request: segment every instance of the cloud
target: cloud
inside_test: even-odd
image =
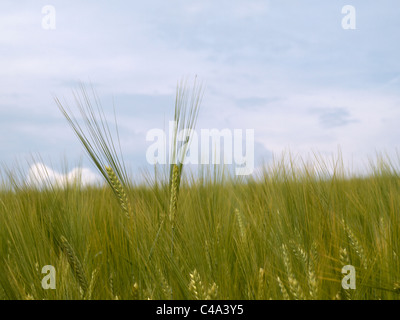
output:
[[[331,128],[344,126],[355,121],[357,121],[356,120],[352,118],[350,112],[346,108],[334,107],[335,108],[331,108],[323,109],[316,112],[319,113],[319,121],[322,126],[327,128]]]
[[[52,96],[72,98],[71,89],[77,81],[92,81],[112,123],[111,94],[115,97],[117,117],[120,121],[122,152],[129,155],[125,158],[136,169],[143,164],[145,156],[145,132],[155,127],[163,128],[172,117],[176,84],[181,76],[198,74],[207,85],[197,128],[254,128],[260,154],[268,150],[276,153],[290,146],[296,151],[314,148],[327,152],[335,150],[338,144],[360,157],[381,147],[394,148],[399,143],[394,139],[400,132],[395,122],[399,101],[400,47],[397,37],[399,8],[394,0],[380,3],[353,0],[358,14],[357,30],[347,32],[341,28],[341,4],[309,0],[303,5],[294,5],[294,1],[235,0],[231,1],[185,1],[181,0],[145,2],[65,2],[53,0],[57,15],[57,30],[47,31],[41,28],[41,5],[34,2],[6,2],[0,15],[0,44],[5,47],[0,64],[0,140],[2,147],[1,161],[11,162],[14,155],[32,152],[57,157],[67,154],[72,162],[84,152],[55,106]]]
[[[101,183],[101,179],[98,174],[93,173],[90,169],[86,168],[75,168],[69,172],[65,174],[60,173],[53,170],[47,166],[42,163],[35,163],[30,167],[29,172],[26,179],[26,183],[28,186],[40,188],[49,188],[51,187],[64,188],[69,185],[78,185],[82,187],[93,185],[97,185]]]

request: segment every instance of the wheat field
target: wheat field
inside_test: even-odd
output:
[[[368,173],[362,176],[348,174],[339,156],[333,171],[327,174],[322,163],[316,159],[316,166],[300,165],[301,159],[285,156],[254,176],[239,178],[220,167],[203,167],[195,174],[185,171],[182,164],[162,167],[144,184],[136,184],[130,180],[113,142],[108,139],[100,118],[90,121],[86,131],[76,123],[68,110],[60,102],[62,111],[106,182],[103,186],[82,187],[78,184],[68,185],[64,188],[33,188],[21,183],[17,173],[3,176],[0,194],[0,299],[290,299],[358,299],[367,300],[400,298],[400,182],[396,165],[384,159],[371,166]],[[197,86],[191,91],[182,83],[178,86],[175,116],[181,127],[194,128],[202,91]],[[347,290],[342,287],[342,267],[353,265],[356,272],[356,288]],[[42,267],[52,265],[55,271],[55,289],[44,289]],[[94,113],[82,112],[89,117]],[[89,110],[82,105],[81,111]]]

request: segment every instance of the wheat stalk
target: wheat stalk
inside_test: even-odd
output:
[[[207,240],[205,240],[205,251],[206,259],[209,269],[209,270],[211,273],[213,269],[213,265],[212,263],[210,249],[209,244]]]
[[[279,285],[282,295],[284,300],[290,300],[289,294],[288,293],[286,289],[279,276],[277,276],[278,285]]]
[[[209,287],[205,286],[201,279],[200,275],[196,269],[194,271],[190,273],[190,281],[188,287],[190,293],[191,293],[195,300],[213,300],[217,299],[218,291],[218,287],[216,283],[214,281],[213,284]]]
[[[303,291],[298,281],[294,277],[290,277],[288,278],[289,284],[289,288],[291,293],[295,298],[297,300],[304,300],[305,298]]]
[[[87,293],[86,291],[85,298],[86,300],[90,300],[92,299],[92,295],[96,280],[97,274],[98,274],[98,270],[96,268],[92,273],[90,282],[88,288]]]
[[[309,294],[312,299],[315,299],[318,293],[318,285],[317,280],[314,263],[315,248],[312,248],[311,254],[310,254],[312,258],[311,259],[309,255],[300,244],[293,242],[295,241],[290,241],[291,246],[292,244],[294,254],[301,260],[304,266],[307,271],[307,281],[309,288]]]
[[[294,274],[292,270],[292,266],[290,260],[288,251],[287,246],[283,243],[282,247],[284,262],[288,278],[289,288],[290,292],[294,297],[297,300],[301,300],[305,299],[303,291]]]
[[[170,200],[169,219],[173,228],[175,225],[175,218],[177,210],[177,206],[179,187],[178,180],[179,174],[179,170],[180,172],[178,165],[175,164],[173,167],[172,181],[171,186],[171,190],[170,194],[171,194]]]
[[[114,279],[113,272],[111,272],[108,279],[108,283],[111,295],[113,297],[115,296],[114,289]]]
[[[115,193],[117,197],[121,207],[128,218],[132,217],[132,213],[131,206],[126,193],[120,181],[111,167],[107,166],[105,168],[109,179],[113,190]]]
[[[258,288],[257,299],[260,300],[264,298],[265,284],[265,272],[264,268],[260,268],[259,270],[258,281]]]
[[[188,288],[189,288],[189,292],[193,295],[195,300],[201,300],[203,297],[203,293],[205,290],[199,274],[196,269],[191,273],[190,274],[190,280]]]
[[[246,237],[246,233],[244,225],[243,216],[241,212],[236,208],[235,210],[235,214],[237,218],[239,227],[240,235],[242,241],[245,241]]]
[[[307,272],[308,278],[307,276],[309,288],[310,291],[309,292],[312,299],[316,299],[318,295],[318,284],[315,269],[315,267],[311,261],[309,261],[308,266],[308,274]]]
[[[159,270],[159,274],[161,287],[164,299],[167,299],[172,300],[173,296],[173,292],[172,289],[167,280],[163,274],[163,273],[160,268]]]
[[[355,251],[360,260],[362,265],[365,270],[368,270],[368,262],[364,252],[364,250],[354,233],[352,231],[342,219],[342,223],[348,237],[351,248]]]
[[[86,276],[83,268],[81,263],[75,253],[72,247],[64,236],[61,236],[60,241],[61,239],[61,244],[63,251],[66,255],[69,263],[74,274],[84,294],[86,292],[88,288],[88,284]]]
[[[206,298],[205,296],[205,300],[216,300],[218,295],[218,287],[215,282],[214,282],[210,288],[208,288]]]

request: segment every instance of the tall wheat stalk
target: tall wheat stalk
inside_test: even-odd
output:
[[[191,142],[191,137],[190,133],[195,127],[202,98],[204,93],[203,86],[198,84],[196,75],[193,85],[192,90],[189,90],[187,80],[182,79],[177,85],[175,103],[174,121],[176,125],[172,133],[172,142],[170,153],[169,192],[169,213],[168,215],[171,228],[171,254],[173,253],[174,243],[174,237],[176,222],[176,217],[178,210],[178,204],[179,192],[183,170],[184,161]],[[152,255],[154,247],[159,238],[160,232],[165,222],[165,213],[153,244],[150,251],[149,261]],[[188,134],[183,142],[178,139],[178,135],[183,130],[187,130]]]
[[[110,168],[125,189],[129,186],[129,181],[121,150],[119,135],[116,117],[114,108],[115,133],[112,134],[99,99],[93,87],[91,89],[92,94],[90,96],[87,89],[84,84],[80,84],[79,90],[73,91],[75,105],[80,115],[81,119],[77,119],[68,102],[63,102],[57,97],[54,98],[57,105],[83,146],[90,159],[115,193],[115,186],[108,173],[106,168]],[[119,193],[116,193],[117,198]]]
[[[169,182],[171,198],[170,207],[174,211],[176,211],[175,207],[178,199],[180,184],[183,171],[183,166],[191,141],[191,137],[190,133],[195,127],[203,94],[203,86],[197,84],[197,77],[195,77],[192,90],[190,91],[188,87],[187,80],[181,80],[177,87],[176,94],[174,120],[176,124],[175,130],[172,132],[173,136],[172,139],[173,143],[170,152],[171,157],[170,162],[170,177]],[[188,133],[184,141],[179,141],[178,138],[179,133],[184,130]]]

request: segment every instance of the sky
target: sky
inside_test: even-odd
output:
[[[135,173],[147,167],[146,150],[150,144],[146,139],[146,133],[153,128],[165,128],[172,119],[177,82],[184,77],[197,76],[206,86],[196,129],[206,128],[254,129],[256,165],[280,156],[285,150],[304,157],[315,152],[326,158],[337,155],[339,149],[347,165],[359,169],[379,152],[385,152],[395,159],[398,146],[400,111],[400,3],[396,0],[373,1],[369,0],[328,1],[312,0],[275,0],[113,1],[18,1],[2,0],[0,15],[0,162],[8,167],[40,157],[46,165],[56,169],[64,158],[71,164],[82,161],[84,166],[91,166],[81,146],[54,102],[55,96],[73,103],[72,91],[81,82],[93,84],[107,115],[113,120],[113,104],[116,111],[123,154],[128,167]],[[346,15],[341,12],[345,4],[355,7],[356,29],[343,29],[342,20]],[[44,28],[42,23],[48,12],[41,9],[50,4],[55,10],[55,29]]]

